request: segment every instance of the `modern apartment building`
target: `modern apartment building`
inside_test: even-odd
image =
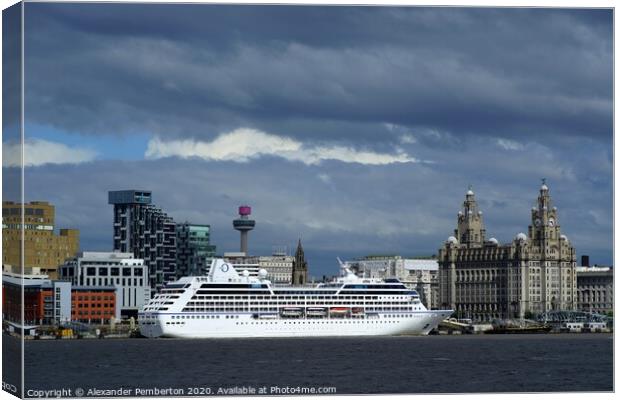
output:
[[[34,201],[26,204],[3,201],[2,265],[9,265],[15,273],[25,273],[30,274],[34,268],[53,279],[57,277],[57,269],[67,258],[74,257],[79,249],[79,231],[75,229],[60,229],[59,234],[55,234],[55,208],[52,204],[42,201]],[[21,263],[22,211],[23,213],[24,257],[24,264],[22,269]]]
[[[176,227],[176,273],[177,277],[206,275],[208,272],[216,252],[216,246],[209,243],[211,231],[210,225],[193,224],[186,222],[184,223],[178,223]]]
[[[148,271],[149,282],[152,295],[166,283],[176,279],[176,223],[162,209],[152,204],[152,192],[143,190],[109,191],[109,204],[114,205],[113,228],[113,250],[120,252],[132,252],[135,258],[143,259]]]

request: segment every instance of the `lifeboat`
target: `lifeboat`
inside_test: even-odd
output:
[[[344,307],[331,307],[329,311],[331,316],[343,316],[347,315],[350,311],[350,308]]]
[[[361,307],[355,307],[351,309],[351,311],[353,316],[363,316],[364,314],[364,309]]]
[[[310,307],[306,309],[306,315],[309,317],[322,317],[326,316],[327,312],[325,308],[319,307]]]
[[[303,313],[301,308],[286,307],[288,308],[282,308],[281,315],[284,317],[301,317]]]

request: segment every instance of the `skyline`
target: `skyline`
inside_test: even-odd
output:
[[[311,276],[318,279],[322,275],[329,275],[337,270],[330,265],[332,258],[343,255],[348,259],[353,258],[357,258],[369,255],[399,255],[405,257],[427,257],[436,255],[436,250],[427,249],[429,250],[420,249],[413,252],[401,251],[384,251],[385,249],[378,247],[371,251],[360,251],[352,253],[344,253],[337,250],[328,251],[326,255],[311,249],[307,253],[314,254],[318,261],[326,264],[319,264],[319,268],[310,268]],[[258,251],[254,251],[250,245],[250,255],[270,255],[273,249],[278,248],[279,250],[285,245],[288,255],[292,255],[295,247],[294,242],[299,239],[304,238],[302,234],[296,239],[289,242],[272,243],[270,244],[260,238],[256,238],[262,245]],[[213,237],[218,238],[217,232],[213,230],[213,225],[208,223],[211,227],[211,244],[218,246],[218,250],[217,254],[221,256],[226,252],[234,252],[238,251],[239,241],[239,235],[236,231],[232,235],[233,246],[230,248],[221,249],[218,243],[213,241]],[[84,236],[89,237],[83,234],[86,232],[80,231],[80,251],[110,251],[112,246],[100,242],[90,248],[86,248],[82,245]],[[483,211],[485,220],[484,226],[487,228],[487,240],[494,238],[499,240],[500,244],[508,243],[512,241],[517,234],[516,233],[511,237],[506,239],[502,238],[498,239],[492,232],[489,234],[487,215]],[[578,266],[580,261],[580,255],[588,255],[592,264],[604,265],[593,255],[581,252],[577,248]],[[238,218],[238,207],[234,206],[231,215],[229,230],[234,231],[232,224],[233,218]],[[76,227],[63,225],[57,217],[55,227],[55,232],[62,228],[74,228]],[[198,223],[193,221],[181,220],[174,219],[176,223],[190,222],[191,223]],[[251,244],[255,237],[256,233],[251,233],[249,243]],[[519,233],[527,233],[527,223]],[[478,198],[475,192],[477,203],[486,203]],[[168,213],[168,215],[174,218],[164,207],[163,211]],[[41,200],[42,201],[48,201],[44,199],[33,199],[29,201]],[[557,204],[553,198],[553,193],[551,193],[553,204]],[[230,239],[231,235],[227,234],[222,235]],[[562,226],[562,218],[560,213],[560,226]],[[56,206],[56,216],[60,214]],[[277,225],[269,228],[278,229]],[[154,202],[154,205],[160,207],[160,205]],[[112,221],[110,221],[110,232],[111,230]],[[468,190],[474,189],[470,185]],[[454,236],[452,231],[449,236]],[[113,238],[110,234],[109,241]],[[261,222],[257,220],[257,225]],[[443,245],[443,240],[439,245]],[[613,262],[608,264],[613,266]],[[129,188],[117,189],[124,190]]]
[[[610,10],[435,8],[417,7],[327,7],[28,3],[26,15],[26,146],[31,158],[27,159],[25,200],[48,200],[56,206],[58,226],[80,228],[82,250],[111,249],[112,209],[106,204],[107,190],[139,188],[153,191],[153,202],[179,222],[210,223],[218,252],[237,250],[239,237],[232,227],[237,205],[248,203],[258,224],[248,239],[251,253],[268,253],[275,244],[293,246],[301,235],[312,276],[337,272],[336,255],[347,258],[380,252],[408,255],[434,255],[456,226],[456,216],[470,183],[483,213],[488,236],[509,243],[518,232],[526,232],[541,178],[546,178],[559,213],[559,223],[579,254],[587,254],[598,264],[612,264],[612,14]],[[14,144],[15,126],[5,117],[3,147],[4,199],[13,200],[9,183],[15,173]],[[11,104],[5,104],[5,115],[10,115]]]

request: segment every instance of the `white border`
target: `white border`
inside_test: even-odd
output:
[[[149,1],[136,1],[132,3],[194,3],[233,4],[282,4],[301,5],[305,4],[322,5],[368,5],[435,6],[496,7],[550,7],[573,8],[615,8],[616,2],[608,0],[573,1],[545,0],[536,1],[528,0],[517,1],[511,0],[498,1],[486,0],[477,0],[473,1],[459,0],[438,1],[434,0],[419,1],[415,0],[404,1],[392,0],[388,1],[342,0],[315,0],[311,2],[295,0],[290,0],[283,2],[254,0],[250,1],[235,0],[223,1],[192,1],[153,0]],[[610,393],[592,393],[572,392],[570,393],[538,394],[474,394],[452,395],[371,395],[376,398],[414,398],[418,400],[434,400],[457,396],[462,400],[487,399],[529,400],[541,398],[556,400],[577,399],[587,395],[589,400],[611,399],[615,396]],[[615,211],[620,204],[615,192],[618,166],[615,160],[620,146],[614,136],[614,169],[613,174],[614,184],[614,266],[620,265],[618,254],[615,250],[620,244],[620,240],[616,234],[619,218]],[[615,9],[614,10],[614,132],[615,134],[615,117],[619,109],[615,101],[615,95],[618,84],[615,78],[617,72],[615,60],[616,48],[618,41],[618,32],[615,28]],[[369,396],[352,396],[341,395],[337,396],[302,396],[306,398],[361,398]],[[618,382],[619,373],[615,366],[617,348],[614,343],[614,384]],[[7,0],[0,0],[2,10],[12,5],[17,1]],[[24,116],[23,107],[23,100],[24,88],[22,79],[22,122],[21,133],[23,142],[23,120]],[[89,0],[65,2],[101,3],[103,1]],[[617,291],[615,291],[615,298],[614,309],[619,311]],[[278,396],[279,399],[294,399],[300,397],[292,396]],[[618,287],[618,274],[614,274],[614,288]],[[127,3],[128,1],[107,1],[107,3]],[[260,399],[265,397],[248,397],[242,399]],[[22,168],[22,200],[24,186]],[[29,0],[26,2],[44,2],[40,0]],[[22,61],[23,59],[23,32],[22,34]],[[23,348],[22,344],[22,372],[23,370]],[[7,392],[2,392],[0,396],[5,397]],[[0,53],[0,65],[3,58]],[[161,400],[162,397],[151,398]],[[22,63],[22,78],[23,76],[23,61]],[[614,332],[614,342],[617,337]],[[22,390],[24,381],[22,375]],[[22,161],[24,156],[22,147]],[[22,31],[24,27],[22,19]],[[0,197],[2,192],[0,185]],[[223,396],[230,398],[235,396]],[[0,79],[0,90],[2,85]],[[0,153],[0,163],[2,158]],[[150,399],[144,397],[140,399]]]

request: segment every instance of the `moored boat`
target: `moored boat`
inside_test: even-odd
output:
[[[260,270],[258,277],[253,277],[246,271],[237,272],[233,266],[220,259],[215,259],[208,275],[199,277],[185,277],[167,285],[139,312],[138,321],[141,334],[147,337],[183,337],[187,338],[333,336],[427,334],[443,320],[452,314],[452,310],[427,310],[416,292],[407,288],[400,281],[393,279],[386,281],[358,277],[341,263],[343,275],[331,282],[304,286],[277,286],[266,279],[266,271]]]
[[[512,320],[505,320],[501,321],[494,321],[491,329],[484,331],[485,334],[521,334],[544,333],[549,333],[552,329],[552,325],[541,324],[534,321],[524,320],[520,320],[516,321]]]

